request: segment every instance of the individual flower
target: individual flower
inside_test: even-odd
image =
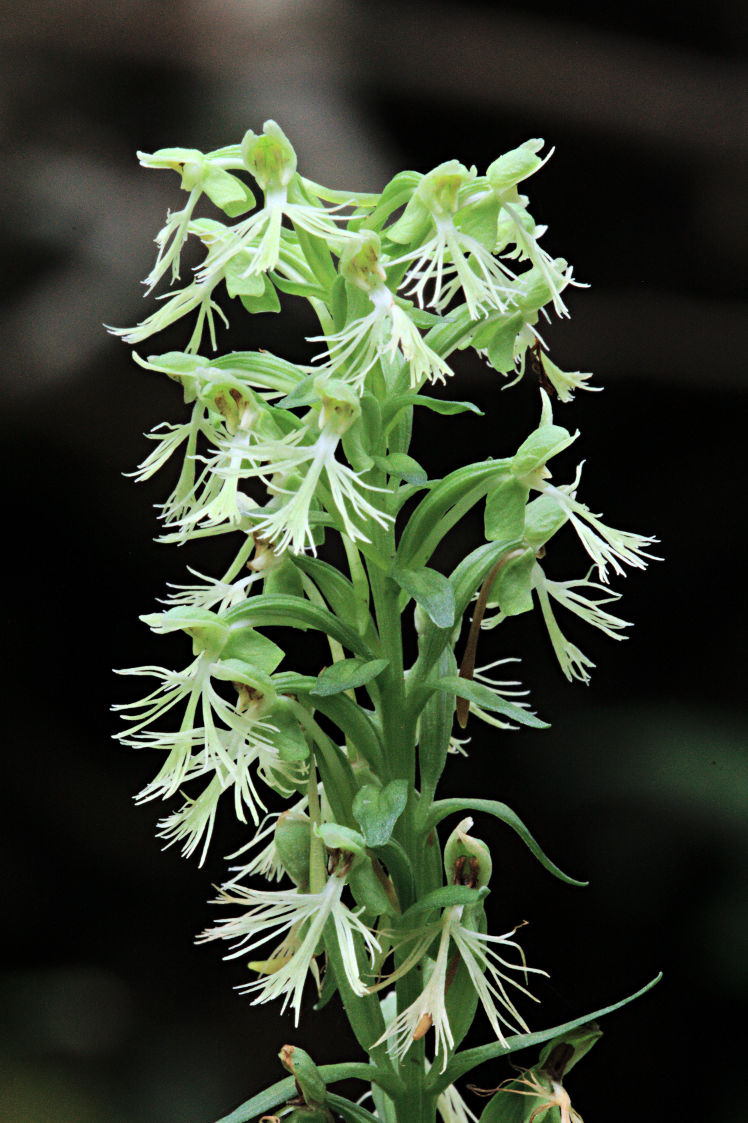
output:
[[[364,482],[354,470],[336,459],[335,453],[343,434],[361,412],[358,400],[348,387],[337,380],[329,380],[321,376],[315,383],[322,398],[318,421],[320,433],[312,444],[303,443],[309,432],[306,427],[276,441],[260,443],[252,449],[253,458],[263,463],[252,472],[266,479],[273,496],[272,504],[251,514],[255,532],[272,544],[278,554],[289,548],[296,554],[308,548],[316,552],[312,528],[312,505],[319,497],[323,475],[329,490],[330,505],[342,521],[345,534],[352,540],[369,541],[354,519],[371,519],[385,527],[391,518],[364,498],[363,491],[381,490]]]
[[[448,364],[427,344],[416,326],[385,283],[386,275],[381,261],[379,237],[372,231],[365,231],[342,252],[339,272],[351,283],[366,293],[373,307],[371,312],[348,323],[340,331],[320,336],[310,337],[310,341],[322,341],[326,344],[330,371],[351,384],[357,393],[362,393],[367,372],[385,355],[391,362],[399,354],[409,367],[412,387],[417,388],[425,381],[443,381],[453,373]]]
[[[198,279],[202,282],[220,278],[231,260],[237,255],[248,251],[249,257],[240,275],[244,277],[258,275],[277,268],[280,258],[284,216],[295,227],[335,245],[341,245],[347,234],[336,225],[346,217],[307,202],[291,201],[289,194],[297,179],[295,153],[285,134],[274,121],[266,121],[260,136],[250,130],[243,139],[241,147],[242,161],[264,192],[264,206],[243,221],[225,230],[216,240],[214,251],[198,270]]]
[[[445,308],[456,293],[461,292],[472,320],[491,310],[505,311],[513,303],[511,282],[515,274],[476,237],[461,228],[461,205],[460,190],[475,178],[475,169],[469,170],[457,161],[450,161],[441,165],[422,178],[400,219],[385,232],[394,241],[407,244],[416,240],[416,246],[393,260],[391,264],[413,262],[405,276],[406,292],[415,296],[422,308],[426,302],[426,289],[432,287],[432,295],[428,303],[439,311]]]
[[[184,841],[185,853],[193,851],[202,836],[211,829],[218,797],[229,788],[233,790],[235,814],[244,823],[248,814],[256,824],[264,805],[256,789],[255,774],[270,786],[288,792],[298,776],[298,767],[281,759],[276,741],[277,729],[267,717],[275,704],[275,694],[268,673],[245,662],[220,657],[223,649],[230,651],[233,630],[211,612],[178,608],[143,619],[158,631],[187,630],[192,636],[198,654],[181,673],[156,666],[135,667],[118,673],[156,678],[160,685],[140,700],[114,706],[131,723],[117,738],[133,748],[158,748],[168,753],[160,771],[135,798],[140,802],[173,796],[186,782],[203,777],[217,780],[196,799],[187,795],[183,807],[160,824],[169,842]],[[275,644],[256,633],[243,641],[253,645],[258,657],[271,671],[281,659]],[[183,711],[178,729],[152,728],[176,710]],[[230,703],[216,686],[229,683],[239,698]]]
[[[589,680],[589,671],[595,664],[563,635],[554,615],[551,603],[552,599],[613,639],[619,640],[626,638],[619,634],[622,629],[631,626],[628,622],[605,610],[602,606],[620,598],[620,594],[613,593],[605,586],[589,580],[589,573],[586,579],[576,579],[564,582],[551,581],[544,573],[540,565],[536,563],[532,573],[532,581],[553,648],[565,676],[570,680],[578,679],[586,684]]]
[[[303,893],[296,890],[259,891],[239,886],[221,890],[217,903],[238,906],[243,911],[202,933],[199,942],[220,939],[233,941],[232,950],[223,958],[230,959],[253,954],[282,937],[280,944],[275,945],[266,959],[252,959],[248,966],[259,973],[258,978],[237,988],[241,993],[254,995],[253,1005],[282,998],[281,1014],[290,1003],[298,1026],[303,991],[309,974],[316,972],[315,955],[326,925],[331,921],[348,983],[355,994],[361,996],[368,990],[360,978],[356,952],[356,941],[360,940],[371,958],[381,949],[375,935],[342,900],[345,878],[332,875],[319,893]]]
[[[446,1067],[449,1052],[455,1045],[447,1011],[446,996],[453,972],[450,968],[453,952],[458,953],[497,1038],[505,1042],[503,1027],[527,1030],[527,1026],[512,1002],[507,987],[513,987],[533,999],[528,990],[507,972],[518,971],[526,980],[529,972],[545,974],[537,969],[527,967],[519,945],[512,938],[517,928],[497,937],[474,930],[471,926],[470,911],[463,905],[446,907],[439,920],[410,931],[388,933],[394,945],[414,945],[398,969],[378,986],[388,985],[423,960],[435,939],[439,939],[437,954],[425,985],[418,997],[389,1024],[376,1045],[387,1041],[393,1053],[402,1060],[413,1042],[434,1028],[434,1057],[442,1056],[442,1072]],[[520,962],[511,962],[502,955],[503,948],[512,948],[519,952]]]
[[[170,148],[160,150],[153,154],[137,152],[141,166],[154,169],[171,169],[181,174],[181,187],[190,194],[183,209],[167,215],[167,222],[155,239],[158,249],[157,261],[145,282],[149,293],[171,266],[171,281],[178,280],[181,250],[190,232],[190,224],[196,204],[204,192],[219,207],[234,215],[238,214],[254,205],[254,198],[248,188],[232,174],[219,166],[208,156],[195,149]]]
[[[575,478],[571,484],[555,487],[546,480],[534,485],[544,494],[554,498],[573,526],[582,544],[596,566],[601,581],[607,584],[608,578],[607,568],[609,564],[615,573],[625,575],[624,564],[639,569],[646,568],[647,560],[658,560],[656,556],[646,552],[646,547],[658,540],[653,537],[646,537],[632,532],[616,530],[603,523],[599,514],[593,514],[588,507],[576,498],[583,465],[584,461],[578,466]]]

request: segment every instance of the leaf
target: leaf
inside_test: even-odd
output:
[[[596,1020],[625,1006],[642,996],[658,983],[663,976],[660,972],[656,977],[634,994],[614,1004],[563,1024],[539,1032],[509,1036],[504,1042],[498,1041],[461,1052],[456,1054],[441,1073],[432,1072],[426,1082],[434,1094],[438,1094],[460,1077],[486,1062],[528,1048],[543,1044],[580,1027],[591,1021]]]
[[[467,401],[457,401],[435,398],[422,394],[413,392],[396,395],[386,403],[384,418],[385,429],[389,428],[401,410],[410,406],[421,405],[440,415],[449,416],[469,411],[473,412],[480,416],[484,416],[484,411],[480,410],[474,403]]]
[[[484,709],[501,714],[520,724],[539,729],[549,728],[549,725],[530,712],[519,707],[515,704],[509,702],[484,684],[457,677],[429,682],[432,688],[457,695]]]
[[[469,811],[483,812],[491,815],[503,822],[515,831],[538,861],[551,873],[567,884],[583,887],[589,882],[574,879],[565,874],[547,857],[517,814],[505,804],[497,801],[470,797],[463,798],[455,797],[438,801],[433,806],[426,826],[434,827],[449,815]]]
[[[418,914],[435,909],[441,909],[457,905],[467,907],[472,907],[481,902],[487,897],[490,891],[487,886],[476,889],[461,885],[447,886],[428,892],[417,901],[403,914],[402,920],[403,926]]]
[[[364,785],[357,794],[353,802],[352,811],[354,817],[361,827],[368,847],[376,847],[384,845],[390,838],[396,822],[405,808],[408,796],[408,781],[404,779],[396,779],[387,784],[382,790],[371,784]]]
[[[392,477],[405,480],[408,484],[425,484],[428,480],[427,473],[415,459],[406,454],[394,452],[385,457],[379,456],[374,457],[374,463],[383,471]]]
[[[285,1101],[292,1099],[296,1092],[294,1077],[288,1076],[245,1102],[228,1115],[221,1118],[215,1123],[252,1123],[259,1116],[265,1114]],[[366,1083],[375,1082],[389,1092],[397,1094],[403,1090],[400,1081],[393,1075],[383,1072],[374,1065],[360,1062],[342,1062],[342,1063],[317,1066],[327,1086],[348,1079],[359,1079]],[[342,1098],[328,1092],[328,1100],[337,1110],[341,1110],[338,1103]],[[367,1114],[361,1119],[366,1120],[373,1118]]]
[[[329,696],[362,686],[376,678],[389,664],[389,659],[376,659],[364,662],[358,659],[343,659],[324,669],[318,676],[316,686],[309,692],[313,696]]]
[[[453,589],[448,579],[438,571],[425,567],[418,569],[394,569],[391,574],[393,580],[421,606],[436,626],[440,628],[447,628],[453,626],[455,619],[455,603]]]
[[[327,1100],[327,1104],[339,1114],[348,1123],[378,1123],[375,1116],[362,1106],[334,1093],[328,1093]]]

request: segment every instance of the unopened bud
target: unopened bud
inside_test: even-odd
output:
[[[492,862],[489,849],[485,843],[469,835],[468,832],[473,824],[472,818],[466,817],[457,826],[448,839],[444,851],[444,863],[446,875],[451,884],[467,885],[473,888],[481,888],[489,883],[492,870]]]

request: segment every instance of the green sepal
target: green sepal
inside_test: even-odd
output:
[[[251,628],[232,626],[221,652],[222,661],[229,659],[242,661],[269,674],[274,672],[284,657],[284,651],[270,639]]]
[[[454,885],[443,887],[429,892],[420,897],[402,916],[400,926],[404,928],[419,914],[437,909],[441,910],[449,907],[458,906],[473,908],[482,902],[488,895],[490,891],[487,886],[475,889],[462,885]]]
[[[266,278],[264,274],[250,274],[242,276],[251,260],[249,253],[245,252],[240,252],[228,262],[224,270],[224,281],[227,294],[233,298],[238,296],[254,298],[264,296],[266,289]]]
[[[526,322],[524,316],[520,312],[483,325],[475,333],[470,342],[477,349],[484,350],[492,367],[499,373],[506,374],[515,372],[515,346],[517,337]]]
[[[535,552],[548,542],[568,520],[568,512],[562,507],[554,496],[547,494],[542,494],[527,505],[525,519],[525,539]]]
[[[530,712],[508,701],[484,684],[463,678],[458,677],[431,681],[429,685],[432,689],[464,698],[476,706],[491,712],[497,712],[511,720],[534,729],[547,729],[549,725]]]
[[[279,704],[274,710],[269,718],[270,723],[278,730],[278,736],[273,738],[273,742],[277,748],[280,760],[289,763],[303,761],[308,759],[310,751],[308,742],[295,716]]]
[[[298,887],[308,887],[310,878],[310,851],[312,822],[305,813],[290,809],[279,814],[274,833],[274,845],[279,860],[285,870]]]
[[[363,686],[377,677],[390,664],[388,659],[377,659],[364,662],[358,659],[343,659],[327,667],[318,675],[315,687],[309,692],[311,696],[326,697]]]
[[[263,277],[264,282],[262,291],[258,296],[240,294],[241,302],[247,311],[252,314],[266,312],[276,313],[280,311],[280,302],[275,287],[266,273]]]
[[[257,667],[238,659],[222,659],[211,666],[211,675],[216,678],[234,683],[240,683],[257,691],[266,697],[270,706],[275,702],[276,693],[272,680],[269,675]]]
[[[409,484],[422,485],[428,483],[428,476],[426,471],[415,459],[406,454],[394,452],[385,457],[375,455],[374,462],[377,467],[391,477],[404,480]]]
[[[356,865],[347,876],[347,882],[353,895],[356,904],[375,917],[389,914],[394,915],[396,911],[373,867],[371,861],[363,861]]]
[[[201,185],[204,192],[216,206],[232,218],[244,213],[254,207],[256,200],[251,190],[243,182],[226,170],[209,164],[207,173]]]
[[[279,408],[290,410],[319,403],[319,394],[315,386],[315,381],[318,376],[318,372],[313,372],[303,377],[282,399],[276,403]]]
[[[298,569],[292,564],[292,560],[295,556],[287,552],[281,559],[279,564],[275,565],[266,573],[263,583],[263,595],[282,595],[301,599],[305,599],[302,579]]]
[[[500,201],[493,193],[487,190],[483,198],[459,209],[455,216],[455,225],[465,234],[474,238],[492,252],[495,244],[497,225],[500,206]],[[489,185],[476,180],[471,183],[469,188],[471,192]]]
[[[497,1041],[458,1053],[450,1060],[442,1073],[432,1069],[426,1082],[432,1093],[438,1094],[455,1081],[481,1064],[513,1053],[523,1049],[541,1045],[597,1019],[614,1012],[642,996],[658,983],[662,977],[661,972],[646,985],[632,995],[616,1003],[547,1030],[511,1036],[503,1042]]]
[[[576,439],[576,435],[572,435],[564,428],[551,423],[542,425],[527,437],[518,450],[512,461],[512,471],[517,478],[521,479],[543,467],[547,461],[559,453]]]
[[[545,142],[539,138],[532,138],[516,148],[500,156],[490,164],[486,172],[486,177],[495,190],[503,193],[531,175],[540,167],[543,162],[542,158],[537,154]]]
[[[336,823],[327,823],[319,824],[315,823],[313,827],[314,834],[321,839],[328,850],[342,850],[355,855],[364,855],[366,848],[366,844],[362,835],[357,831]]]
[[[484,517],[485,538],[490,541],[499,540],[511,542],[522,538],[525,524],[525,513],[530,487],[514,476],[509,476],[500,480],[487,496]]]
[[[369,784],[364,785],[358,792],[353,802],[352,811],[354,817],[361,827],[367,845],[371,847],[381,846],[388,842],[392,834],[395,824],[405,808],[408,796],[408,782],[404,779],[395,779],[381,789]]]
[[[517,615],[533,610],[531,575],[535,564],[535,551],[529,547],[524,553],[510,559],[500,570],[491,586],[488,598],[488,604],[498,603],[501,613],[505,616]]]
[[[312,281],[293,282],[273,270],[269,275],[276,289],[287,295],[300,297],[310,301],[315,300],[326,301],[328,294],[327,290],[320,285],[315,285]]]
[[[450,628],[455,622],[455,602],[453,590],[448,578],[437,571],[424,566],[418,569],[402,568],[398,566],[392,570],[391,577],[403,590],[419,604],[438,628]]]
[[[563,1077],[582,1059],[603,1035],[602,1031],[595,1021],[591,1021],[580,1027],[559,1035],[544,1046],[539,1057],[539,1065],[548,1067]],[[551,1054],[559,1050],[559,1046],[564,1046],[563,1056],[557,1059],[552,1059]]]
[[[431,811],[425,825],[425,829],[432,829],[445,818],[452,814],[463,814],[467,811],[483,812],[489,814],[508,825],[519,837],[542,866],[560,880],[568,884],[580,887],[586,886],[588,882],[574,879],[564,873],[546,855],[523,822],[515,812],[505,804],[497,801],[470,797],[456,797],[438,801],[432,805]]]

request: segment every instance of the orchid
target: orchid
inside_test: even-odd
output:
[[[546,871],[568,884],[579,885],[548,858],[518,815],[493,793],[437,799],[445,765],[464,771],[484,751],[470,718],[489,725],[491,737],[547,727],[512,671],[510,619],[538,611],[564,676],[587,684],[594,663],[561,632],[559,607],[617,641],[629,624],[610,608],[619,599],[608,579],[647,565],[654,538],[610,527],[579,498],[581,464],[571,484],[556,483],[556,461],[580,438],[553,417],[592,376],[556,366],[537,325],[569,314],[561,293],[576,281],[566,259],[549,255],[522,187],[545,163],[537,137],[497,157],[483,173],[452,159],[427,172],[399,172],[380,193],[329,189],[300,174],[293,144],[274,121],[237,143],[207,153],[181,147],[139,155],[144,167],[178,172],[187,201],[165,219],[146,288],[178,280],[188,242],[205,254],[181,288],[159,294],[160,306],[135,327],[110,330],[134,345],[187,316],[195,319],[184,349],[134,360],[178,386],[185,412],[146,435],[151,446],[133,474],[139,483],[169,471],[177,478],[159,509],[163,542],[201,550],[201,539],[220,536],[220,569],[190,555],[186,578],[168,581],[163,610],[142,617],[153,633],[191,646],[178,671],[151,661],[119,673],[152,682],[148,693],[113,707],[125,720],[120,743],[160,754],[160,766],[135,801],[177,800],[157,822],[158,839],[206,863],[224,829],[237,832],[216,901],[222,915],[198,937],[200,943],[228,942],[227,959],[243,961],[236,990],[254,1005],[274,1004],[298,1026],[310,990],[323,1002],[339,1002],[365,1060],[322,1067],[292,1043],[280,1048],[284,1076],[226,1117],[425,1123],[477,1123],[477,1116],[454,1082],[477,1066],[535,1044],[543,1047],[538,1065],[490,1090],[484,1123],[520,1119],[519,1093],[531,1096],[525,1116],[578,1120],[563,1086],[564,1071],[600,1037],[591,1020],[618,1006],[546,1030],[529,1028],[529,1006],[543,1001],[542,970],[528,966],[487,843],[473,833],[473,816],[492,817],[513,830]],[[492,456],[439,475],[440,442],[433,441],[423,466],[409,452],[413,424],[427,409],[449,417],[480,410],[453,392],[453,353],[471,349],[513,385],[529,370],[539,382],[539,419],[513,454],[498,434]],[[306,340],[320,350],[298,363],[259,349],[205,357],[204,335],[215,353],[227,306],[255,315],[279,312],[286,297],[306,299],[317,323]],[[556,576],[553,544],[571,526],[586,556],[586,576]],[[356,1078],[367,1087],[355,1102],[328,1089],[334,1082]],[[476,1015],[490,1039],[473,1049],[461,1045]],[[464,517],[481,510],[483,534]],[[461,818],[448,836],[442,823],[454,813]],[[206,197],[220,216],[199,213]]]

